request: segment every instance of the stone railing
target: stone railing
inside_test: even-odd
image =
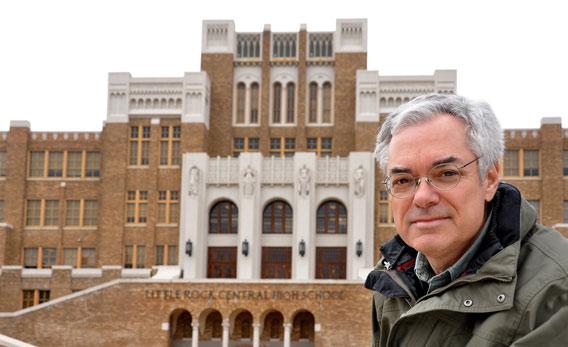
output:
[[[322,184],[326,185],[333,184],[348,184],[348,178],[349,162],[348,158],[335,157],[335,158],[326,157],[318,159],[317,163],[316,184]]]
[[[209,159],[208,168],[208,172],[207,183],[210,184],[222,185],[239,184],[239,172],[238,159],[230,157],[220,158],[222,157],[217,157]]]
[[[293,158],[279,158],[273,156],[269,158],[264,158],[263,163],[263,181],[262,183],[270,185],[279,184],[293,184],[294,168],[294,163]]]

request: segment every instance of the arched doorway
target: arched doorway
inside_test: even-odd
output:
[[[263,329],[260,337],[261,343],[268,347],[279,347],[283,346],[284,330],[283,323],[284,325],[284,318],[282,314],[278,311],[272,311],[265,316],[263,323]]]
[[[253,342],[253,317],[251,313],[247,310],[243,310],[239,312],[235,312],[236,316],[231,315],[234,317],[230,338],[230,347],[245,347],[252,346]]]
[[[291,340],[291,347],[314,347],[315,329],[315,319],[312,313],[305,310],[297,312],[293,319],[292,333]]]
[[[170,315],[169,323],[170,329],[170,336],[171,346],[174,347],[191,346],[192,330],[192,316],[187,310],[183,309],[175,309]]]

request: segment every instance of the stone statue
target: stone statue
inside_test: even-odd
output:
[[[197,196],[199,192],[199,185],[200,175],[199,170],[200,169],[195,166],[194,166],[190,168],[189,173],[189,181],[188,188],[190,197],[191,196]]]
[[[354,172],[353,176],[354,180],[354,195],[357,197],[363,197],[365,193],[365,182],[366,174],[364,168],[360,165]]]
[[[243,192],[245,197],[249,197],[253,195],[254,193],[255,186],[256,180],[254,169],[249,165],[250,166],[247,166],[243,173]]]
[[[301,196],[308,196],[309,194],[311,177],[310,172],[310,171],[305,165],[301,167],[298,173],[298,194]]]

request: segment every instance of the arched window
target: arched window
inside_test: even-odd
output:
[[[280,123],[281,119],[281,105],[282,87],[280,83],[276,82],[275,84],[274,82],[273,95],[273,123]]]
[[[277,311],[273,311],[266,316],[264,320],[264,328],[261,336],[261,340],[283,340],[283,327],[284,319],[282,314]]]
[[[287,106],[286,115],[286,122],[289,123],[294,123],[295,117],[295,87],[294,83],[290,82],[289,82],[286,87],[287,97],[287,103],[286,108]]]
[[[250,123],[258,123],[258,119],[259,93],[259,86],[257,82],[251,84],[250,105]]]
[[[251,313],[247,311],[243,311],[237,315],[235,319],[233,331],[233,335],[231,336],[231,340],[238,341],[242,339],[252,339],[252,325],[253,319]]]
[[[309,122],[312,123],[316,123],[317,121],[317,104],[318,90],[318,86],[316,82],[311,82],[309,86]]]
[[[210,211],[209,222],[209,233],[227,233],[232,234],[238,232],[238,210],[235,204],[229,201],[221,201],[214,205]]]
[[[191,314],[187,311],[182,309],[176,309],[170,316],[170,335],[173,340],[179,340],[192,337],[192,318]]]
[[[314,339],[314,330],[315,321],[314,317],[312,313],[308,311],[301,311],[296,314],[293,320],[293,324],[292,339],[294,342],[295,340],[306,341],[306,340],[313,341]]]
[[[331,112],[332,106],[331,108],[332,98],[332,87],[330,82],[325,82],[323,85],[323,109],[322,122],[325,123],[331,123]]]
[[[292,233],[293,217],[292,208],[287,202],[279,200],[271,203],[266,206],[263,213],[263,233]]]
[[[217,311],[215,311],[210,313],[207,317],[205,327],[205,334],[210,334],[211,338],[214,339],[218,339],[222,338],[222,318],[221,314]]]
[[[241,82],[237,86],[237,118],[236,122],[242,125],[245,121],[245,107],[246,89],[245,84]]]
[[[345,206],[341,203],[337,201],[327,201],[318,207],[317,216],[317,233],[324,234],[347,234],[347,212]]]

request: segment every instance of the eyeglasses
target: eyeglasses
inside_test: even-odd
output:
[[[478,157],[473,160],[459,167],[454,164],[450,164],[446,163],[437,165],[431,168],[426,176],[420,177],[415,177],[408,173],[398,173],[387,177],[383,183],[388,191],[393,197],[400,198],[407,198],[413,195],[416,189],[423,179],[432,187],[440,191],[447,191],[456,187],[459,183],[462,175],[460,170],[480,159],[480,157]]]

